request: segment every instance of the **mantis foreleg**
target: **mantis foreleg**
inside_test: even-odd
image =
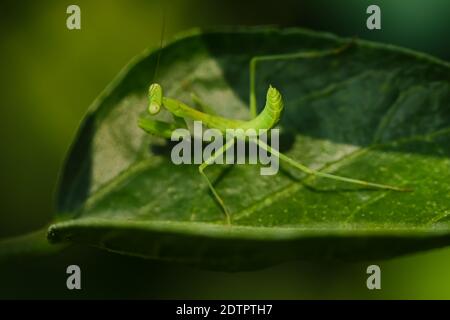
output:
[[[178,128],[175,123],[169,123],[157,120],[142,118],[140,118],[138,122],[138,126],[141,128],[146,132],[152,135],[153,135],[165,138],[170,139],[172,132]]]

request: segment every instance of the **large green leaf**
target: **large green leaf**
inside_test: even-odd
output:
[[[387,184],[408,186],[414,190],[410,193],[366,189],[325,179],[312,179],[286,166],[275,176],[261,176],[256,165],[216,166],[208,169],[233,216],[232,226],[225,225],[223,214],[209,192],[195,165],[174,165],[170,160],[168,142],[146,135],[136,124],[139,117],[145,116],[147,88],[153,77],[159,54],[160,58],[157,80],[163,87],[167,96],[190,102],[189,94],[194,91],[223,116],[248,119],[249,61],[253,56],[335,48],[350,41],[327,34],[295,29],[282,30],[262,28],[192,32],[172,42],[162,49],[139,56],[107,89],[89,110],[72,147],[62,174],[59,190],[57,222],[50,227],[49,237],[52,242],[70,241],[87,244],[120,253],[227,270],[250,269],[294,259],[339,257],[349,259],[382,258],[450,244],[450,65],[428,56],[400,48],[358,40],[348,49],[337,55],[322,58],[259,63],[257,70],[257,96],[261,105],[269,83],[275,85],[284,96],[286,110],[282,120],[281,148],[286,154],[316,169],[345,176]]]

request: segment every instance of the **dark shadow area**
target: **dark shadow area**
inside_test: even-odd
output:
[[[76,244],[93,245],[101,243],[104,248],[114,252],[126,252],[131,255],[137,255],[143,257],[153,257],[165,252],[164,259],[169,260],[173,259],[184,264],[204,269],[232,272],[243,271],[253,271],[289,261],[314,261],[319,262],[336,260],[341,261],[364,261],[378,259],[387,259],[415,252],[448,246],[450,242],[450,235],[445,235],[422,233],[418,230],[396,235],[375,232],[340,235],[338,230],[329,230],[328,234],[309,235],[300,233],[283,238],[273,239],[274,235],[269,235],[264,239],[260,238],[256,239],[242,237],[230,238],[212,237],[201,233],[187,235],[167,230],[155,230],[151,233],[144,229],[131,229],[110,227],[105,225],[97,227],[95,232],[88,233],[81,227],[75,226],[66,230],[62,229],[56,232],[54,236],[64,238],[69,235]],[[159,246],[141,245],[145,243],[159,243]],[[180,250],[180,242],[184,246]],[[423,238],[419,235],[428,235]],[[105,238],[105,234],[111,235]]]
[[[74,143],[71,147],[66,157],[65,162],[61,171],[61,175],[59,179],[56,198],[56,208],[58,213],[63,214],[67,214],[74,211],[83,204],[89,195],[89,188],[91,181],[92,159],[92,143],[95,133],[95,116],[92,114],[85,118],[77,133]]]
[[[336,55],[319,58],[261,62],[256,66],[256,93],[260,110],[264,104],[265,92],[270,83],[275,86],[283,93],[285,109],[280,126],[292,135],[297,133],[342,144],[350,144],[365,147],[378,143],[387,143],[407,137],[430,134],[450,127],[450,107],[450,95],[447,87],[450,80],[449,69],[433,63],[425,63],[414,56],[383,48],[377,53],[368,47],[362,47],[358,44]],[[323,48],[339,48],[342,44],[341,40],[321,36],[315,37],[294,31],[269,29],[266,33],[259,33],[248,30],[239,34],[205,34],[201,37],[211,56],[220,65],[227,83],[243,101],[247,101],[249,93],[249,62],[254,57],[285,53],[306,52]],[[436,153],[432,148],[410,148],[409,152],[431,155],[450,157],[450,152],[444,155]]]

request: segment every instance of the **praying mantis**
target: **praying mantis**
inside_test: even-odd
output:
[[[317,51],[307,51],[273,55],[255,56],[250,61],[250,87],[249,108],[252,119],[247,121],[227,118],[216,115],[211,111],[210,107],[197,96],[192,94],[192,100],[203,112],[180,101],[164,96],[162,87],[157,82],[150,85],[148,93],[148,113],[153,116],[157,114],[164,108],[173,116],[174,121],[170,123],[152,119],[140,118],[138,122],[139,127],[149,134],[165,138],[170,138],[173,131],[180,128],[187,128],[187,120],[201,121],[207,127],[224,132],[228,129],[240,129],[269,130],[276,126],[281,117],[284,106],[282,95],[276,88],[269,86],[266,96],[266,104],[262,111],[257,115],[257,103],[255,86],[256,66],[258,62],[267,61],[319,58],[338,54],[350,46],[346,45],[332,49]],[[408,189],[330,174],[312,169],[274,149],[261,140],[255,140],[259,147],[269,152],[283,161],[306,174],[374,188],[398,191],[409,191]],[[198,168],[199,172],[204,179],[209,189],[225,215],[228,224],[231,224],[232,217],[223,200],[206,174],[204,170],[220,156],[235,144],[235,138],[228,141],[208,159],[203,162]]]

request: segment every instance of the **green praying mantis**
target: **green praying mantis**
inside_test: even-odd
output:
[[[227,118],[219,116],[213,113],[208,105],[192,93],[192,100],[202,111],[191,107],[180,101],[164,96],[162,87],[156,83],[151,84],[148,93],[148,113],[153,116],[157,114],[164,108],[173,116],[174,121],[170,123],[152,119],[143,118],[139,119],[138,125],[147,133],[165,138],[170,138],[174,130],[187,127],[187,120],[200,121],[209,128],[224,132],[228,129],[240,129],[269,130],[276,126],[281,117],[284,106],[282,95],[276,88],[269,86],[266,96],[266,104],[262,111],[257,115],[257,103],[255,86],[256,66],[258,62],[265,61],[319,58],[338,54],[350,46],[347,44],[338,48],[319,51],[297,52],[292,53],[252,57],[250,64],[250,88],[249,107],[252,119],[248,121]],[[330,174],[312,169],[274,149],[261,140],[255,140],[259,147],[269,152],[283,161],[306,174],[374,188],[401,191],[410,191],[403,188]],[[228,141],[208,159],[199,166],[199,172],[205,180],[215,199],[224,213],[228,224],[231,224],[231,215],[223,200],[206,174],[204,170],[220,156],[235,144],[235,138]]]

